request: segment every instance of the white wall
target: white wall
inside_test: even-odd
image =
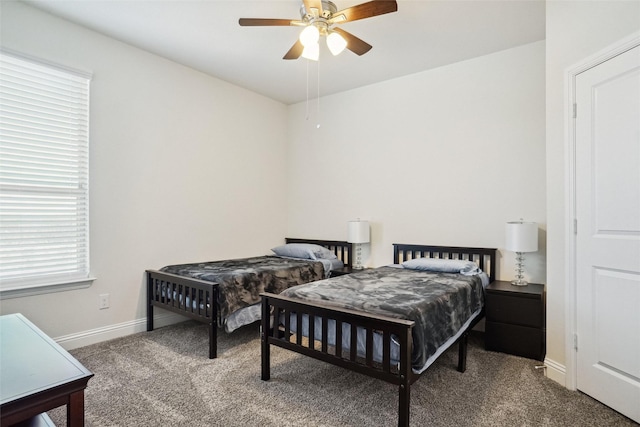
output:
[[[91,270],[97,280],[87,289],[4,300],[0,304],[1,314],[21,312],[53,337],[72,337],[90,332],[106,338],[144,329],[145,301],[144,270],[174,263],[265,254],[283,239],[286,229],[285,158],[287,108],[282,104],[93,32],[17,2],[2,2],[1,42],[4,47],[59,64],[94,73],[91,87],[90,174]],[[109,293],[111,308],[98,311],[98,294]],[[67,344],[67,348],[88,343],[80,339]]]
[[[610,45],[640,30],[640,1],[546,1],[546,118],[547,124],[546,139],[547,161],[546,165],[547,185],[547,217],[548,223],[547,264],[547,359],[552,368],[547,370],[549,376],[564,385],[567,360],[565,339],[567,331],[565,306],[570,302],[566,300],[566,244],[566,226],[569,222],[566,217],[567,201],[566,175],[568,171],[565,135],[566,88],[564,79],[567,70]]]
[[[372,241],[365,265],[378,266],[392,262],[392,243],[409,243],[493,247],[500,248],[499,278],[513,279],[514,254],[503,250],[505,222],[522,218],[540,223],[540,252],[527,255],[526,271],[531,280],[542,284],[545,280],[545,96],[544,41],[531,44],[320,99],[320,128],[316,127],[318,121],[316,100],[309,103],[310,118],[306,121],[307,106],[305,102],[289,107],[288,182],[288,234],[346,240],[346,222],[359,217],[370,221]]]

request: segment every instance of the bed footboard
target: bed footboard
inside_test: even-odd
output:
[[[409,426],[410,385],[419,377],[413,373],[411,363],[413,321],[374,315],[355,311],[308,303],[279,295],[262,293],[261,359],[262,365],[261,380],[270,380],[270,345],[277,346],[397,385],[399,392],[399,407],[398,426]],[[382,358],[378,361],[374,360],[374,333],[382,337]],[[392,335],[399,343],[399,361],[394,362],[391,357]],[[357,348],[358,334],[359,328],[366,337],[364,354],[358,354]],[[321,334],[317,337],[313,327],[308,327],[305,335],[303,328],[303,320],[306,316],[309,325],[321,324]],[[343,348],[343,327],[346,323],[350,332],[350,348]],[[329,322],[334,325],[334,341],[330,342]],[[282,317],[284,322],[278,322]]]
[[[159,307],[207,324],[209,329],[209,358],[213,359],[217,357],[218,308],[217,304],[219,291],[217,283],[194,279],[154,270],[146,270],[147,276],[147,331],[153,330],[154,326],[153,311],[154,307]]]

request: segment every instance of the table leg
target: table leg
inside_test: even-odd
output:
[[[84,390],[75,392],[69,395],[69,401],[67,405],[67,425],[70,427],[84,427]]]

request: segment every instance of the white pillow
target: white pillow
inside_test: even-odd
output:
[[[332,251],[319,245],[314,244],[296,243],[290,243],[292,244],[287,244],[273,248],[272,250],[276,255],[280,256],[304,259],[310,259],[314,260],[319,259],[336,259],[337,257]]]
[[[475,262],[466,260],[445,259],[437,258],[416,258],[403,262],[402,265],[404,268],[427,271],[451,273],[458,273],[469,276],[479,274],[481,271]]]

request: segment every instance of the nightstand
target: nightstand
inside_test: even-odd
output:
[[[366,270],[368,268],[358,269],[353,269],[355,268],[345,266],[345,267],[338,269],[331,270],[330,275],[330,277],[335,277],[345,275],[362,271]]]
[[[545,303],[544,284],[529,284],[525,286],[515,286],[506,281],[495,281],[486,288],[485,297],[485,311],[486,315],[485,334],[485,349],[502,352],[543,361],[546,349]]]

